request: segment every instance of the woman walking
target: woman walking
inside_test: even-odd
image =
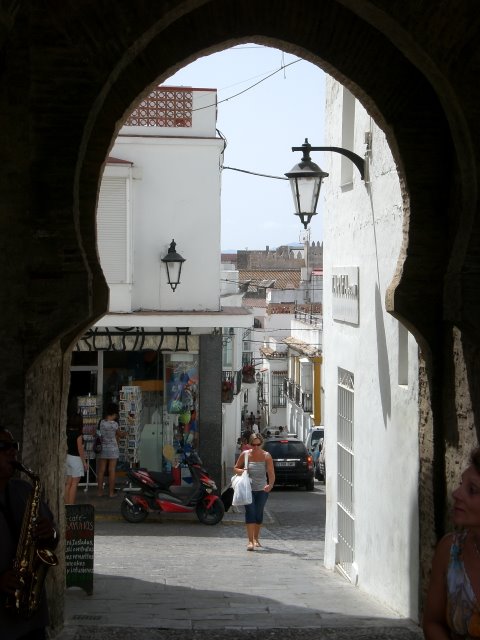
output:
[[[275,477],[273,462],[271,455],[262,449],[263,439],[260,434],[255,433],[250,436],[249,444],[251,445],[251,450],[243,451],[240,455],[234,468],[234,473],[238,475],[242,474],[245,468],[247,468],[251,483],[252,493],[252,503],[245,506],[245,520],[248,540],[247,551],[253,551],[261,547],[260,538],[260,531],[263,521],[263,515],[264,509],[268,496],[274,485]]]

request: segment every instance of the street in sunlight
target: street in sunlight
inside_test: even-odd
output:
[[[313,492],[295,488],[276,488],[270,496],[262,537],[263,549],[247,553],[242,509],[230,510],[220,524],[213,526],[202,525],[193,515],[181,516],[149,517],[144,523],[130,524],[122,520],[119,513],[120,499],[98,499],[81,491],[80,502],[96,502],[95,570],[93,595],[89,596],[79,589],[68,589],[66,599],[66,626],[59,640],[94,640],[104,638],[186,639],[227,637],[233,638],[341,638],[345,637],[414,639],[421,636],[418,627],[377,603],[335,573],[326,570],[323,565],[323,547],[325,508],[325,486],[317,481]]]

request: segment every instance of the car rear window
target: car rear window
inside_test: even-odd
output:
[[[270,453],[273,458],[282,458],[292,456],[300,456],[306,454],[306,449],[304,444],[300,442],[269,442],[264,445],[264,449]]]

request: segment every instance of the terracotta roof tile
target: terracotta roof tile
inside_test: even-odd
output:
[[[293,349],[300,353],[302,353],[309,357],[313,357],[321,355],[321,350],[315,346],[291,336],[283,338],[283,342]]]
[[[268,283],[273,281],[272,288],[279,289],[298,289],[301,277],[301,271],[298,269],[292,269],[290,270],[239,270],[239,281],[242,282],[249,280],[251,281],[250,287],[250,291],[256,290],[257,286],[266,286]]]

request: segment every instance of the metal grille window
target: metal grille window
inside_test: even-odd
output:
[[[286,406],[286,399],[284,387],[284,381],[286,372],[272,372],[272,407],[282,408]]]
[[[338,402],[337,415],[337,503],[338,531],[337,564],[345,575],[350,579],[355,553],[355,521],[354,498],[354,453],[353,449],[354,437],[354,377],[352,373],[339,368],[337,395]]]

